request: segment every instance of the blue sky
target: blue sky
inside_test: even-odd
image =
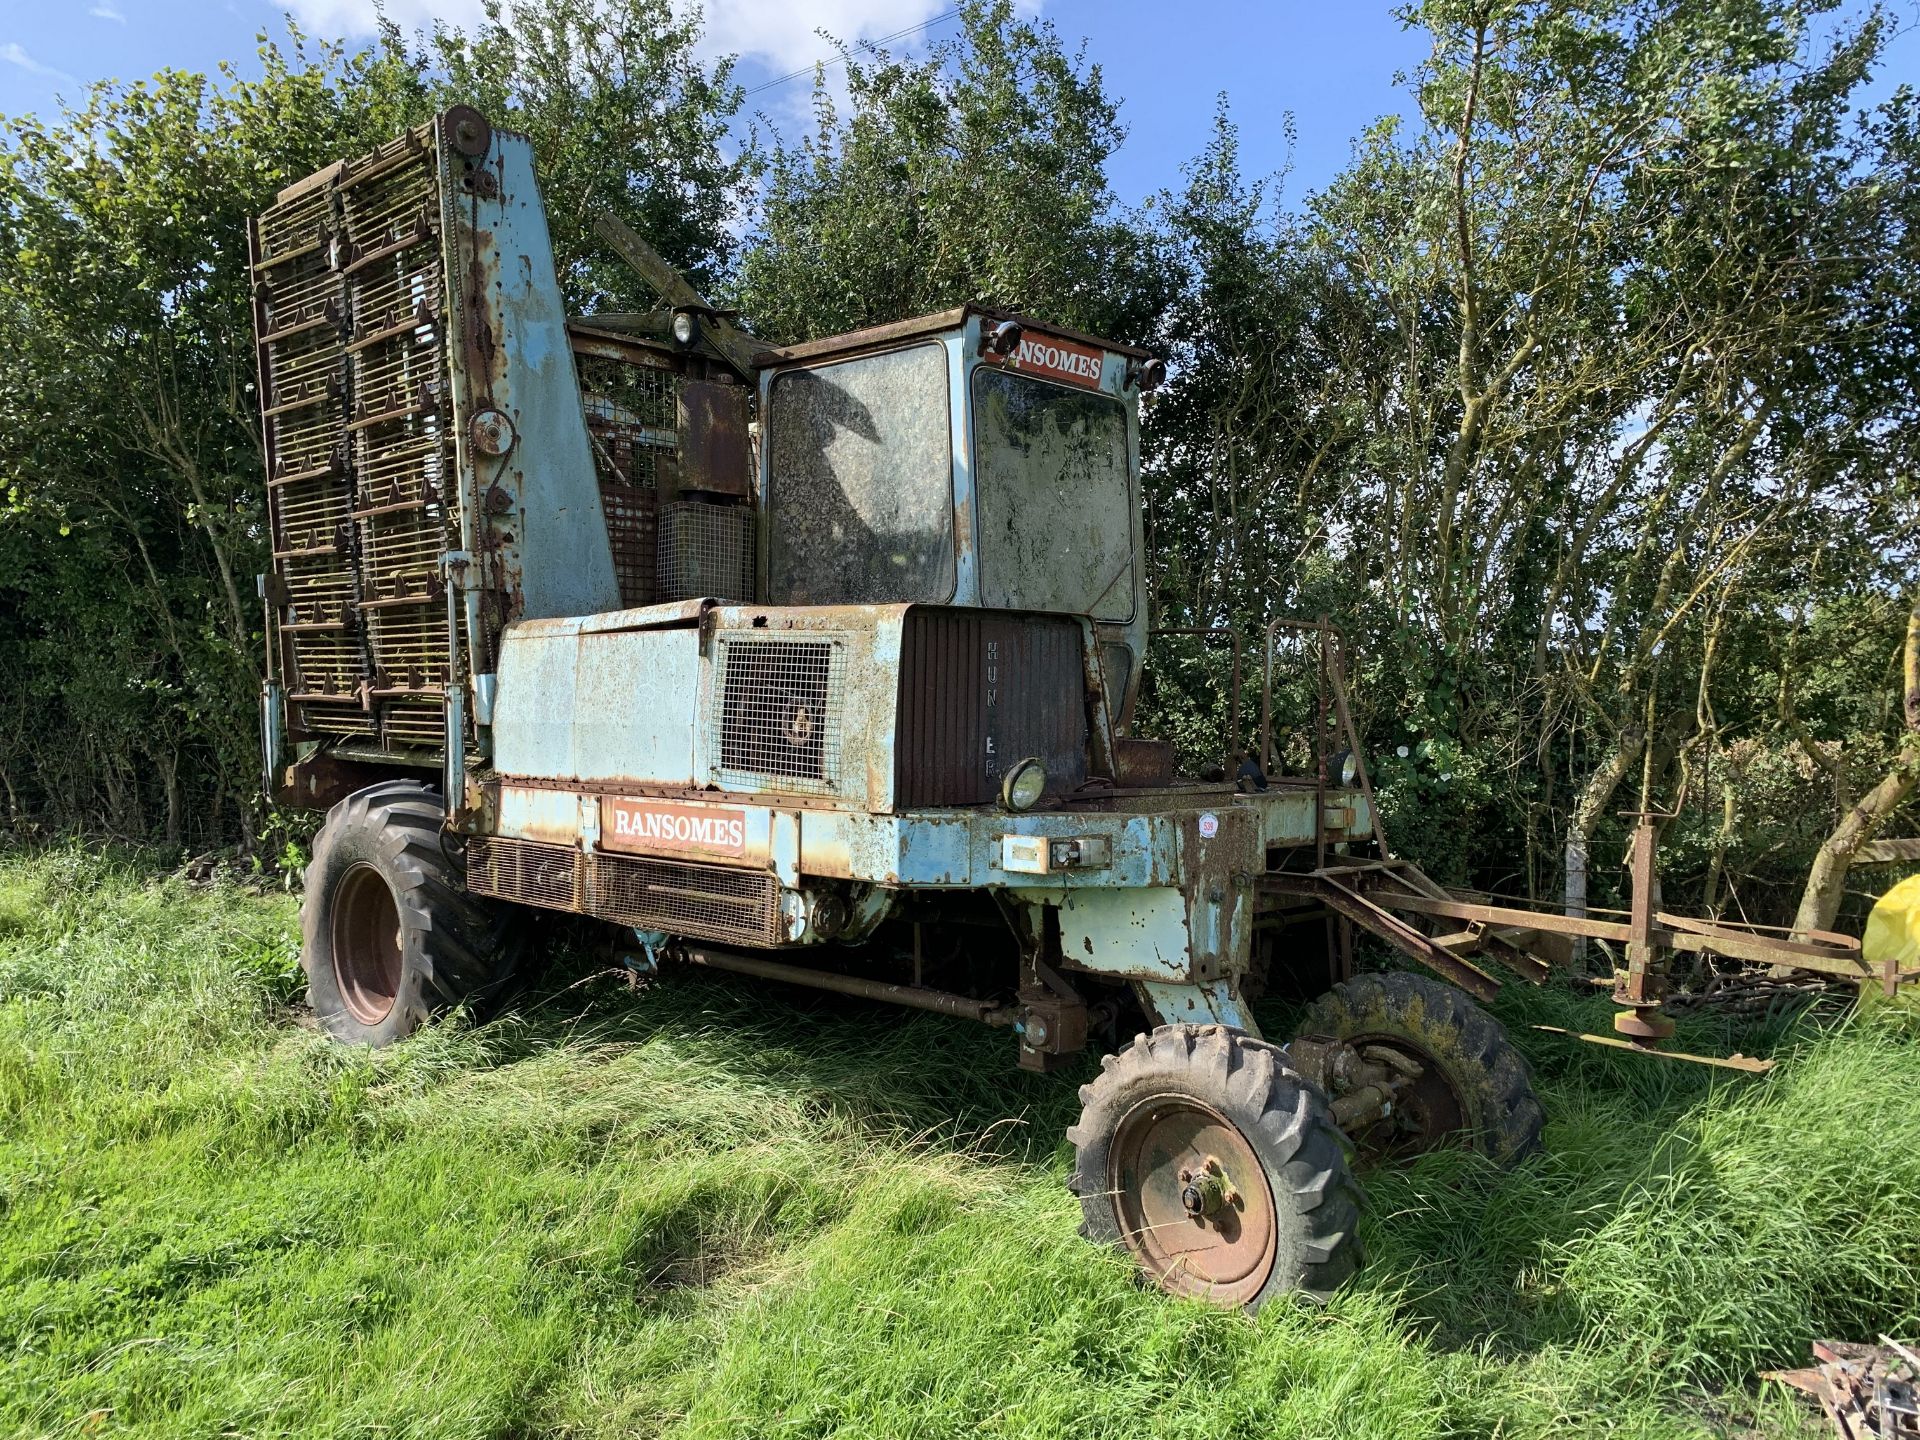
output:
[[[1392,81],[1423,53],[1419,37],[1402,30],[1386,3],[1300,0],[1178,4],[1163,0],[1025,0],[1104,69],[1110,92],[1122,98],[1129,140],[1111,169],[1116,189],[1130,202],[1177,182],[1180,166],[1206,142],[1216,93],[1227,91],[1239,124],[1249,173],[1269,172],[1289,160],[1283,118],[1291,112],[1297,133],[1287,191],[1293,199],[1326,183],[1345,163],[1351,141],[1369,121],[1405,103]],[[0,114],[51,110],[57,94],[77,95],[85,81],[108,77],[131,80],[165,67],[207,69],[223,58],[249,63],[259,29],[278,30],[283,9],[318,33],[365,35],[371,28],[376,0],[6,0],[0,4]],[[815,31],[876,39],[945,15],[952,0],[706,0],[713,49],[741,55],[741,80],[759,86],[832,53]],[[386,10],[409,29],[437,16],[459,23],[479,13],[481,0],[386,0]],[[802,78],[756,93],[749,102],[780,125],[800,122],[810,82]],[[1920,32],[1910,30],[1897,41],[1878,89],[1920,80]],[[921,32],[895,45],[916,49],[929,33]],[[953,30],[948,18],[932,26],[934,36]]]

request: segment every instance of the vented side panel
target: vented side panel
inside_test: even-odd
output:
[[[644,930],[658,930],[692,938],[760,946],[776,945],[781,939],[778,880],[766,872],[621,856],[595,855],[589,863],[587,909],[591,914]]]
[[[712,747],[718,758],[721,782],[729,787],[832,793],[839,781],[843,722],[842,646],[831,638],[776,638],[753,634],[721,634],[716,641],[719,674],[717,715]]]
[[[658,930],[688,938],[765,947],[779,944],[784,937],[779,914],[780,887],[777,878],[766,872],[657,859],[585,853],[570,847],[499,837],[476,837],[466,845],[467,887],[473,893],[537,907],[589,914],[643,930]]]
[[[579,911],[582,897],[582,853],[575,848],[501,837],[475,837],[466,846],[467,887],[474,893],[544,908]]]
[[[993,802],[1006,770],[1024,757],[1038,757],[1047,769],[1049,794],[1066,793],[1086,780],[1088,730],[1082,632],[1077,620],[958,608],[918,607],[909,611],[903,633],[895,764],[895,805],[900,808],[972,805]]]

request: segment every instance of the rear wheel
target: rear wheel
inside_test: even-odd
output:
[[[1396,972],[1362,974],[1335,987],[1309,1010],[1299,1033],[1344,1041],[1364,1057],[1382,1050],[1420,1073],[1396,1095],[1391,1113],[1351,1137],[1367,1159],[1402,1158],[1446,1145],[1465,1145],[1503,1164],[1515,1163],[1538,1150],[1545,1115],[1533,1091],[1528,1067],[1502,1025],[1459,989],[1422,975]]]
[[[390,782],[357,792],[333,808],[315,841],[302,907],[303,957],[313,1011],[330,1034],[345,1042],[382,1046],[406,1037],[433,1015],[460,1003],[479,1004],[495,995],[510,975],[513,954],[505,912],[466,893],[460,868],[442,846],[443,808],[438,796],[422,784]]]
[[[1171,1293],[1253,1310],[1278,1293],[1298,1292],[1323,1301],[1358,1268],[1363,1258],[1355,1230],[1360,1194],[1348,1168],[1342,1138],[1318,1089],[1289,1068],[1280,1049],[1222,1026],[1162,1025],[1103,1062],[1103,1073],[1081,1091],[1084,1112],[1069,1136],[1077,1150],[1073,1187],[1081,1199],[1086,1237],[1127,1250],[1146,1276]]]

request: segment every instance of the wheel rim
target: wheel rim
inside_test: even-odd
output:
[[[1272,1272],[1277,1248],[1278,1225],[1271,1187],[1255,1152],[1237,1127],[1213,1108],[1184,1095],[1160,1095],[1135,1104],[1117,1127],[1109,1153],[1109,1181],[1122,1236],[1142,1268],[1172,1294],[1205,1297],[1227,1304],[1246,1304],[1261,1292]]]
[[[332,910],[331,943],[332,969],[343,1005],[355,1020],[372,1026],[390,1015],[399,992],[402,970],[402,951],[397,904],[384,876],[371,864],[359,863],[350,868],[339,884]]]
[[[1468,1105],[1436,1056],[1426,1048],[1397,1035],[1362,1035],[1347,1042],[1358,1050],[1379,1046],[1419,1065],[1422,1074],[1394,1097],[1393,1112],[1354,1138],[1372,1158],[1405,1157],[1455,1144],[1468,1143]]]

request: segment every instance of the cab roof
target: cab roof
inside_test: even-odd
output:
[[[946,332],[959,327],[973,314],[997,321],[1012,320],[1027,328],[1132,358],[1147,358],[1149,351],[1092,335],[997,307],[974,303],[919,317],[782,347],[772,347],[755,352],[753,364],[760,368],[880,348],[920,336]]]

